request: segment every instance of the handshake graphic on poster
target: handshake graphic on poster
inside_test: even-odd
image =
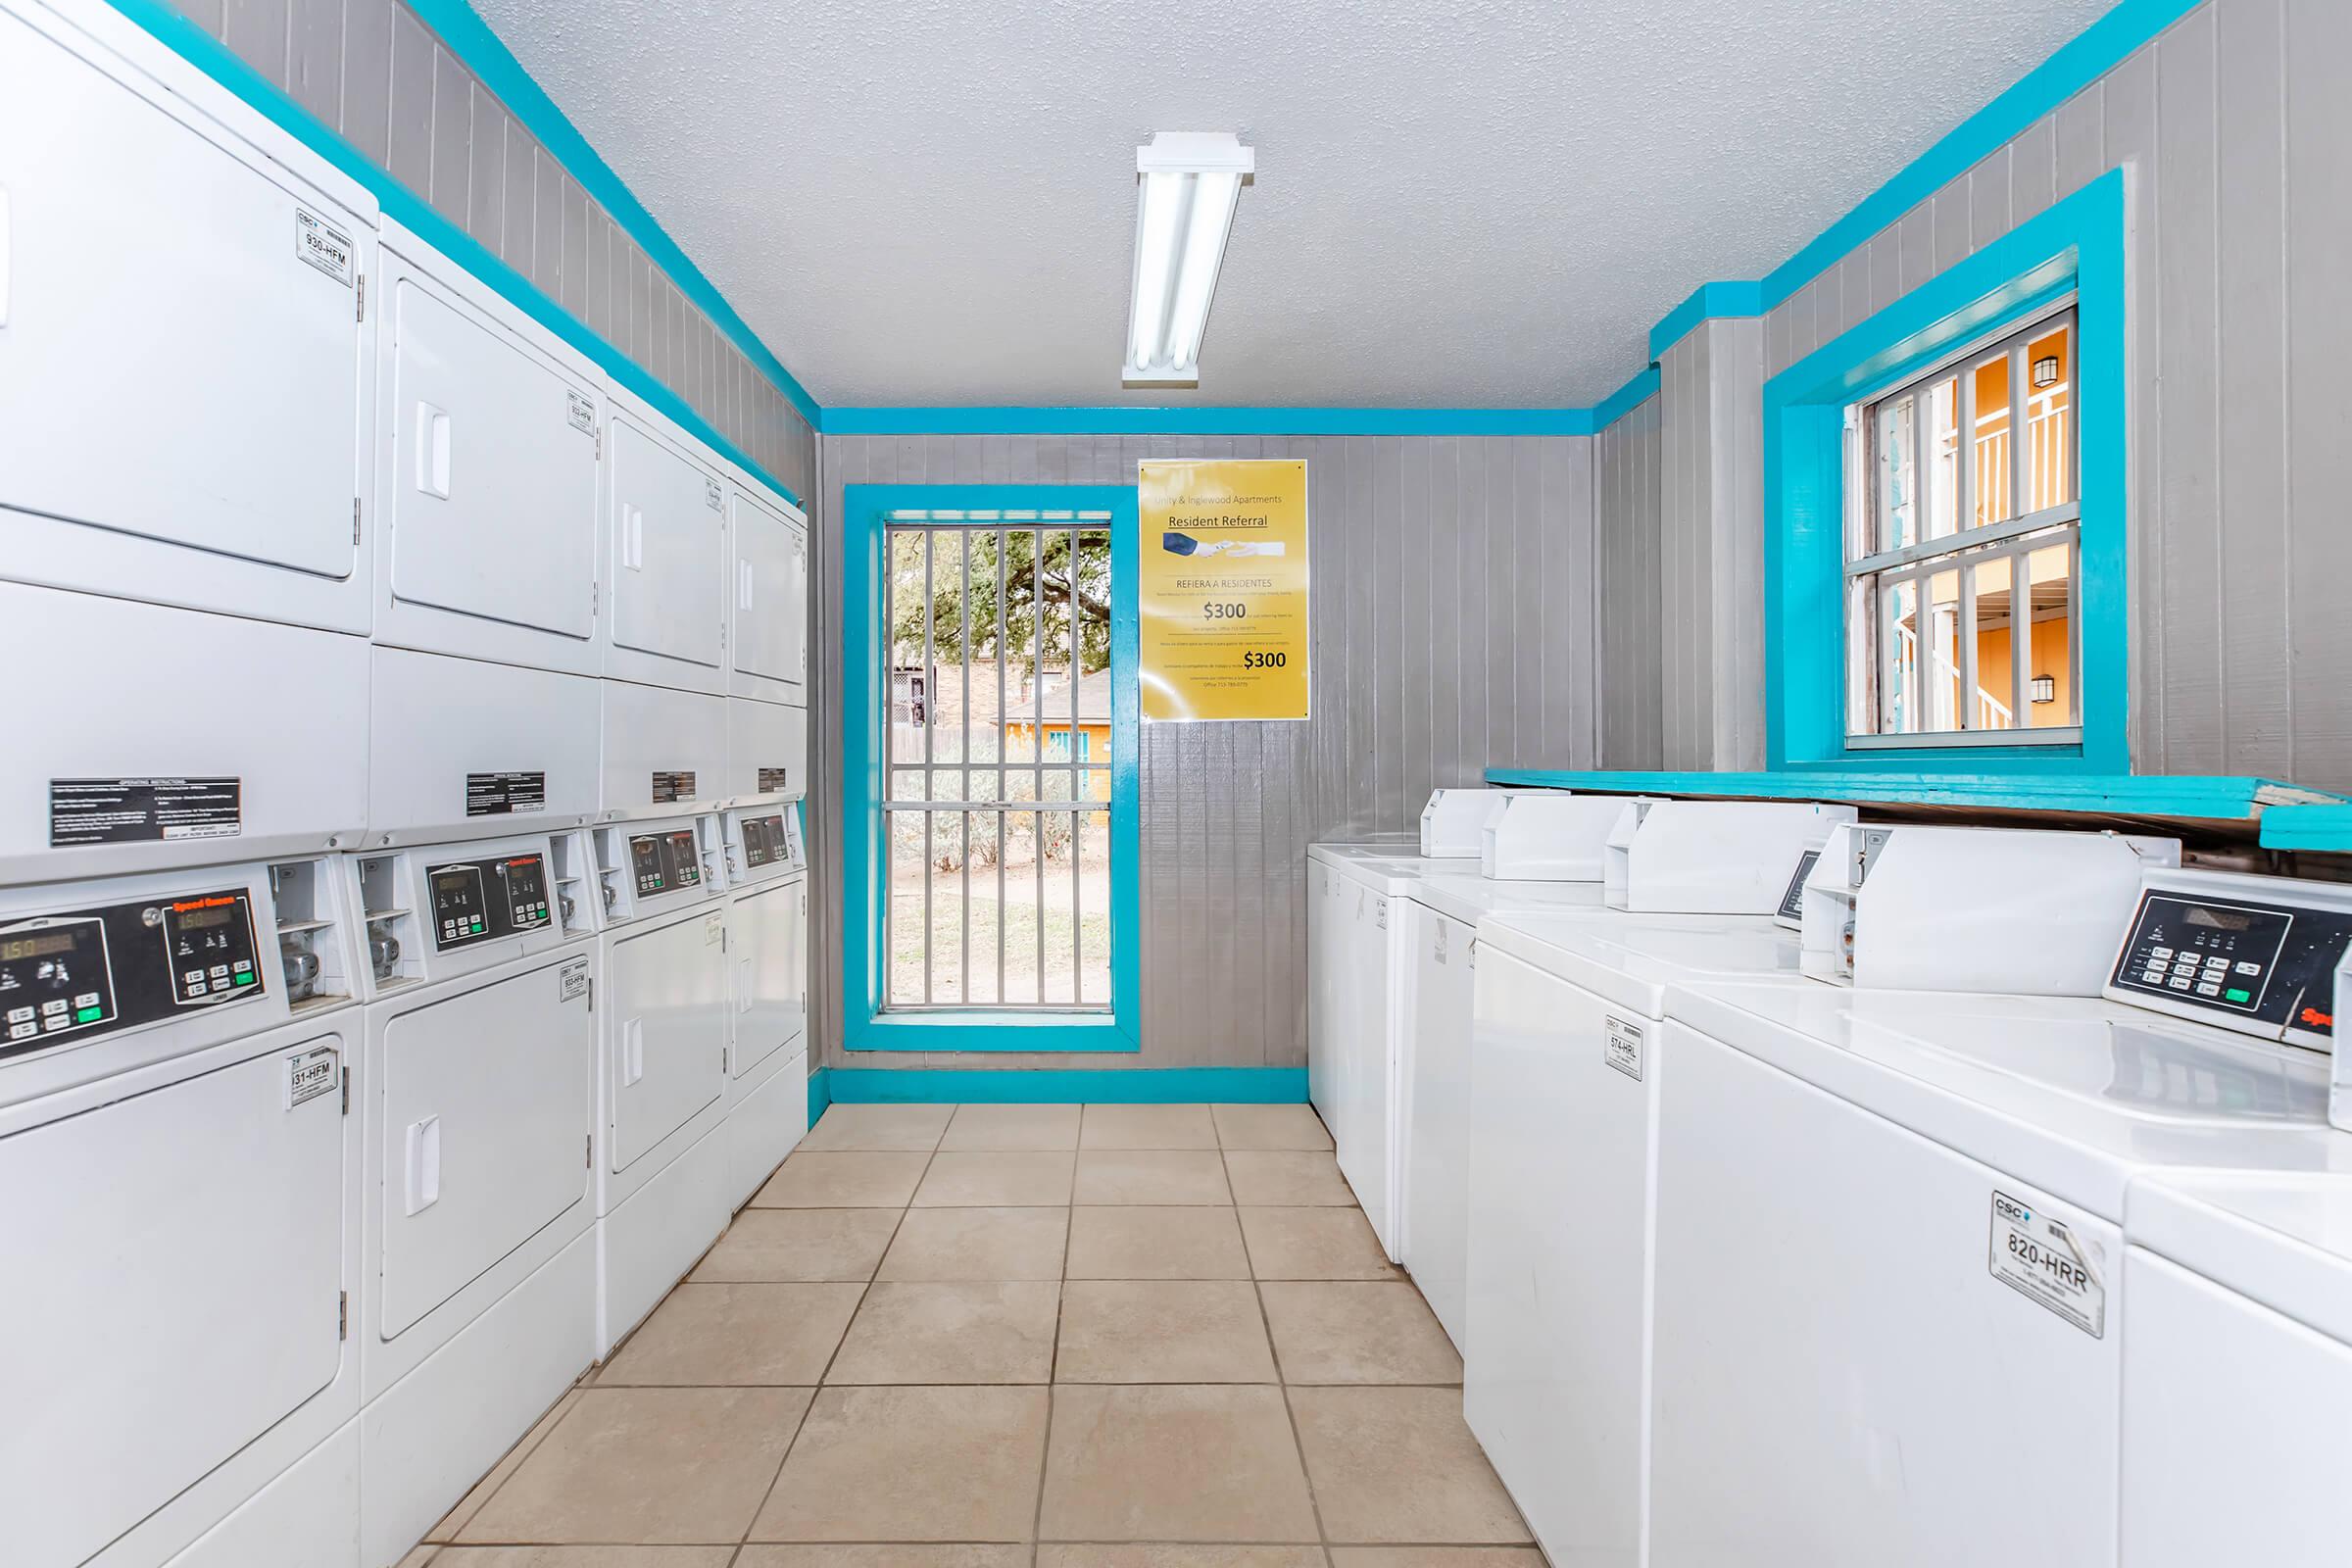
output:
[[[1181,531],[1170,530],[1163,532],[1163,551],[1179,556],[1208,558],[1284,557],[1287,553],[1287,544],[1283,542],[1216,541],[1202,542]]]

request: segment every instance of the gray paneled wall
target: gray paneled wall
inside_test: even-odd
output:
[[[1303,1065],[1305,1045],[1303,854],[1309,842],[1409,830],[1432,787],[1476,783],[1490,764],[1591,766],[1596,758],[1592,442],[1585,438],[1214,438],[825,436],[818,533],[820,692],[841,692],[841,486],[860,482],[1130,483],[1142,458],[1302,457],[1309,462],[1314,717],[1308,722],[1146,726],[1142,750],[1143,1052],[1137,1056],[859,1056],[859,1066]],[[834,810],[814,812],[820,924],[812,956],[825,1064],[840,1065],[840,829]],[[841,801],[840,712],[829,710],[816,719],[818,798],[824,808]]]
[[[1675,769],[1750,769],[1764,766],[1762,424],[1763,326],[1755,318],[1706,321],[1670,349],[1660,365],[1660,643],[1664,768]]]
[[[799,412],[704,315],[401,0],[173,0],[182,12],[588,326],[655,374],[715,428],[805,500],[815,487],[815,437]]]
[[[1662,669],[1661,454],[1660,400],[1653,396],[1594,436],[1594,524],[1598,586],[1598,698],[1600,712],[1599,765],[1610,768],[1654,769],[1664,765]]]
[[[2341,385],[2352,346],[2344,278],[2352,226],[2352,7],[2339,0],[2209,0],[2102,78],[1871,240],[1766,318],[1767,373],[1781,368],[2111,168],[2130,171],[2132,710],[2133,766],[2141,772],[2255,773],[2352,790],[2352,618],[2341,608],[2352,577],[2352,421]]]

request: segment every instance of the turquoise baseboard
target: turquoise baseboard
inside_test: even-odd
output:
[[[1001,1102],[1245,1102],[1275,1103],[1305,1102],[1308,1079],[1304,1068],[1188,1067],[1155,1069],[951,1069],[823,1068],[809,1078],[809,1112],[812,1123],[829,1103]]]

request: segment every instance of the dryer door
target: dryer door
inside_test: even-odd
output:
[[[622,1171],[721,1096],[724,1088],[729,998],[723,910],[714,906],[700,915],[614,941],[610,971],[613,1122],[610,1169]]]
[[[522,973],[393,1014],[379,1024],[382,1266],[381,1335],[394,1339],[587,1196],[586,1143],[592,1124],[593,1032],[585,989],[572,979],[589,959],[575,953]]]
[[[733,666],[736,694],[791,703],[805,702],[808,557],[805,529],[738,490],[733,493],[732,521],[735,556]]]
[[[255,564],[321,578],[346,579],[354,572],[359,431],[360,325],[356,301],[365,229],[240,143],[209,139],[11,15],[0,14],[0,428],[13,432],[0,470],[0,506],[200,552],[215,567]],[[11,551],[10,574],[93,588],[80,546],[35,544]]]
[[[0,1139],[0,1530],[10,1563],[78,1564],[327,1388],[340,1369],[345,1238],[341,1039],[328,1034]]]
[[[400,275],[392,288],[391,467],[385,492],[393,524],[391,586],[394,606],[419,605],[488,624],[549,634],[558,660],[565,646],[585,649],[592,636],[598,462],[596,401],[590,391],[414,275]],[[440,648],[447,637],[418,639],[413,627],[396,640]],[[490,652],[464,641],[449,652]]]
[[[611,420],[612,511],[613,570],[612,640],[616,647],[699,667],[714,680],[721,661],[723,555],[722,487],[718,478],[624,418]]]
[[[806,886],[797,878],[772,889],[740,897],[733,907],[730,953],[734,962],[735,1030],[731,1068],[737,1078],[805,1037],[808,1008]]]

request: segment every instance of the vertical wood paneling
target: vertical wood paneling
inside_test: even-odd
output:
[[[2219,315],[2217,383],[2220,421],[2216,485],[2220,515],[2218,562],[2222,637],[2222,743],[2230,770],[2292,778],[2295,772],[2285,605],[2292,548],[2286,499],[2285,420],[2280,416],[2286,354],[2284,220],[2283,0],[2216,0],[2218,61]]]
[[[393,177],[415,192],[428,193],[431,186],[434,135],[435,47],[428,31],[404,5],[395,9],[391,43],[388,169]]]
[[[446,50],[433,46],[432,145],[427,200],[444,215],[472,234],[469,203],[473,82],[461,65]]]
[[[1289,1065],[1305,1059],[1304,849],[1310,842],[1410,830],[1429,787],[1473,782],[1507,751],[1521,760],[1570,767],[1594,762],[1594,443],[1581,438],[1408,438],[824,437],[815,541],[822,667],[813,730],[820,800],[839,798],[838,717],[820,698],[839,689],[840,486],[857,482],[1130,482],[1136,462],[1149,457],[1303,458],[1309,465],[1313,717],[1305,724],[1148,725],[1141,739],[1142,1054],[1138,1056],[891,1057],[891,1065]],[[840,1058],[838,825],[820,819],[815,835],[826,918],[812,933],[817,1027],[827,1062]]]
[[[2221,533],[2218,491],[2218,216],[2214,18],[2210,7],[2193,14],[2164,39],[2157,57],[2157,309],[2162,325],[2158,372],[2164,395],[2161,442],[2165,574],[2158,616],[2151,629],[2165,641],[2165,687],[2154,695],[2164,708],[2164,749],[2156,767],[2165,771],[2223,772],[2221,636],[2218,596]]]
[[[1596,541],[1598,545],[1599,615],[1600,765],[1615,768],[1657,768],[1663,759],[1659,564],[1660,533],[1656,481],[1659,465],[1658,399],[1648,400],[1593,438]]]
[[[2352,584],[2352,528],[2345,521],[2345,498],[2352,495],[2352,407],[2342,395],[2345,368],[2352,363],[2352,314],[2343,307],[2344,261],[2352,252],[2352,160],[2344,157],[2348,111],[2344,86],[2344,63],[2352,60],[2352,9],[2335,0],[2291,0],[2287,8],[2284,81],[2287,206],[2285,227],[2288,338],[2285,380],[2288,523],[2287,620],[2294,760],[2298,775],[2343,788],[2352,781],[2352,700],[2346,700],[2347,672],[2352,670],[2352,617],[2344,613],[2345,584]]]
[[[388,124],[394,55],[395,0],[342,0],[342,58],[336,63],[341,74],[341,112],[339,127],[367,159],[389,168]]]
[[[324,124],[339,128],[343,126],[344,0],[292,0],[288,13],[286,87],[291,96]]]

